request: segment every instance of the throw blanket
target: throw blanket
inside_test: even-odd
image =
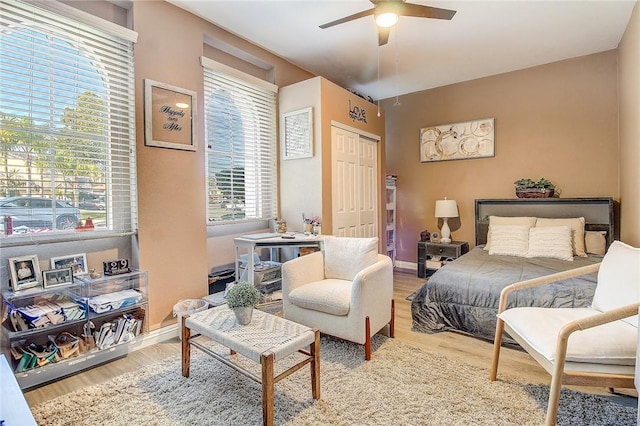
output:
[[[496,317],[501,290],[508,285],[524,280],[576,268],[601,261],[601,257],[574,257],[574,262],[554,259],[491,255],[480,247],[476,248],[452,262],[447,264],[433,274],[417,293],[412,303],[413,330],[432,333],[450,330],[463,332],[492,341],[495,333]],[[596,286],[596,273],[583,276],[531,289],[522,290],[509,297],[508,306],[572,307],[582,307],[590,305]],[[505,342],[514,343],[512,339],[505,335]]]

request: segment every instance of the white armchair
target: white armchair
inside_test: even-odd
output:
[[[322,251],[303,256],[284,263],[282,269],[283,312],[285,318],[307,326],[317,328],[323,333],[364,345],[366,361],[371,358],[371,336],[388,324],[390,337],[394,337],[393,269],[390,258],[377,252],[378,238],[367,238],[325,237],[322,246]]]
[[[498,313],[490,380],[496,379],[503,330],[517,341],[552,377],[545,424],[552,425],[556,422],[561,384],[586,385],[614,388],[633,388],[638,332],[638,310],[640,306],[640,249],[615,241],[610,247],[601,263],[525,281],[508,286],[502,290]],[[511,292],[598,271],[597,284],[591,308],[556,308],[518,307],[507,309],[507,298]]]

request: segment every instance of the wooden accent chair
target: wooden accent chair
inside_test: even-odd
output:
[[[640,306],[640,250],[615,240],[600,263],[524,281],[505,287],[501,293],[490,377],[491,382],[496,379],[503,329],[519,343],[552,377],[545,425],[553,425],[556,421],[561,385],[598,386],[613,388],[633,388],[638,334],[638,310]],[[510,293],[559,280],[597,272],[597,284],[591,308],[558,308],[516,307],[507,309],[507,300]]]
[[[389,324],[389,335],[394,338],[393,266],[389,257],[378,253],[378,238],[324,237],[322,244],[322,251],[306,255],[284,263],[282,269],[283,314],[285,318],[312,328],[317,328],[323,333],[360,344],[365,346],[365,360],[371,360],[371,336]]]

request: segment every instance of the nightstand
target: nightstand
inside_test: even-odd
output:
[[[423,278],[427,277],[448,262],[456,259],[469,251],[469,246],[468,242],[462,241],[453,241],[449,243],[435,242],[418,242],[418,264],[417,273],[418,277]]]

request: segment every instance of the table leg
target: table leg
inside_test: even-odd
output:
[[[268,426],[272,426],[274,422],[274,361],[275,355],[272,353],[268,352],[261,355],[262,376],[262,391],[263,425]]]
[[[320,333],[318,329],[314,329],[315,336],[315,340],[310,346],[310,352],[312,359],[310,366],[311,370],[311,376],[312,394],[313,398],[317,400],[320,399]]]
[[[190,342],[190,329],[185,326],[185,322],[189,315],[182,316],[181,332],[182,330],[182,375],[185,377],[189,377],[190,371],[190,351],[191,347]]]

